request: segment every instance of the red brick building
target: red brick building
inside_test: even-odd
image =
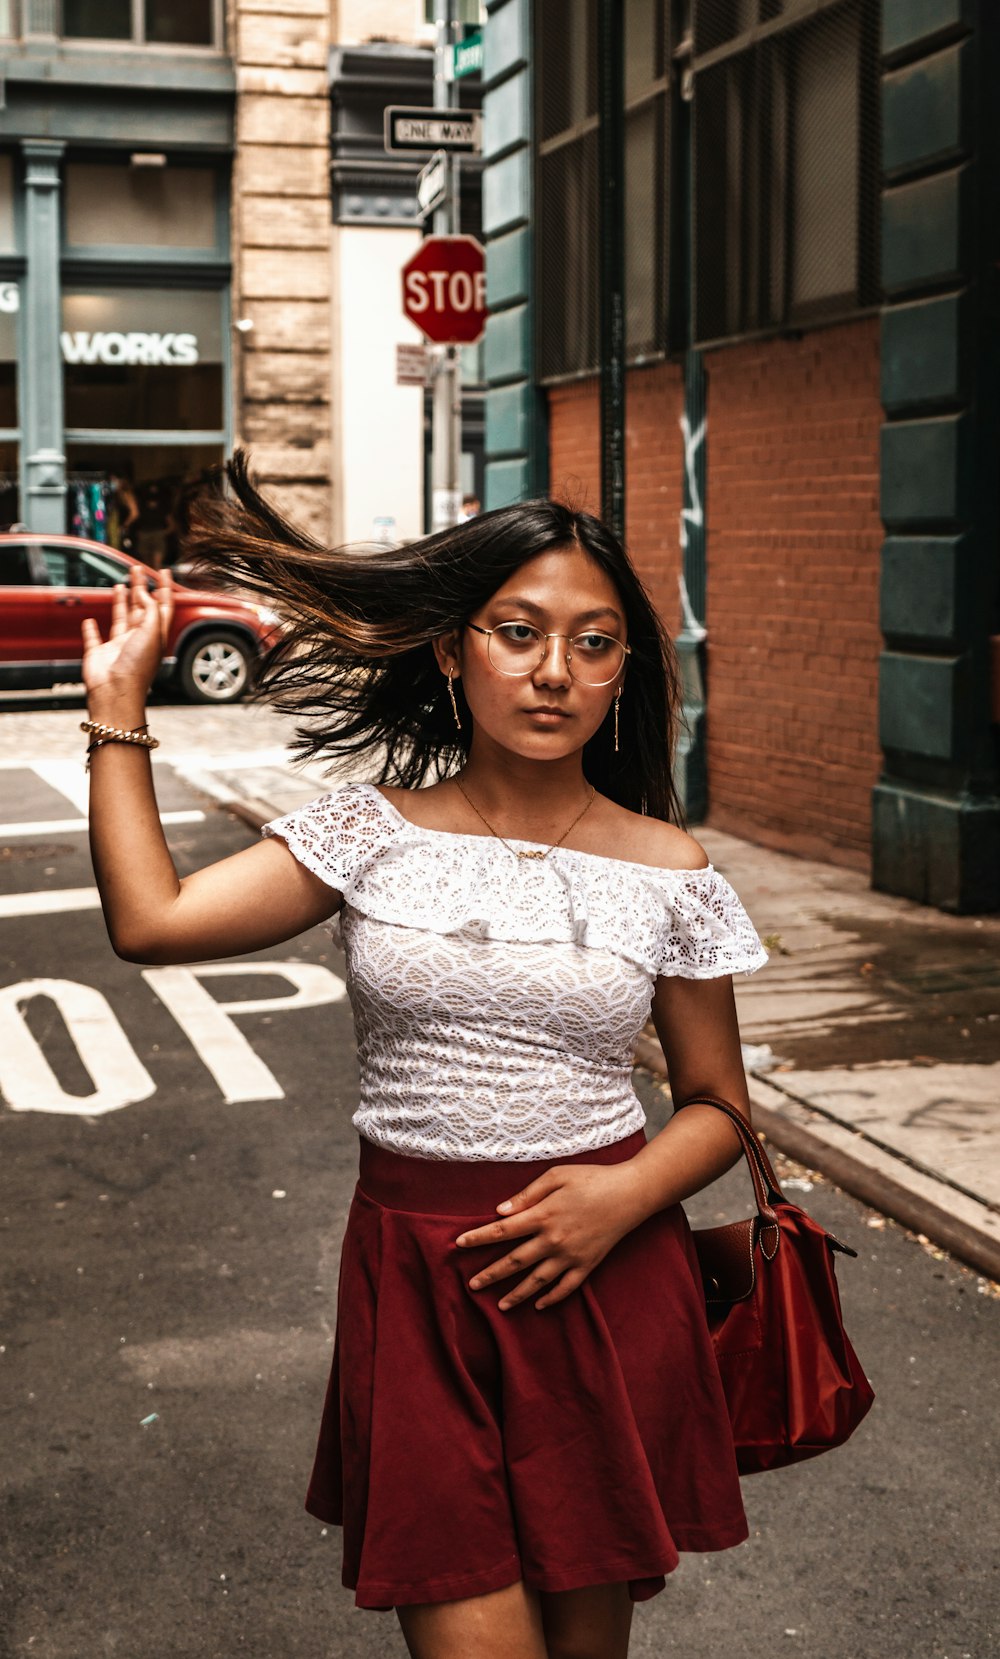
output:
[[[874,886],[956,911],[1000,909],[1000,732],[995,661],[1000,637],[1000,535],[994,461],[1000,439],[998,235],[988,182],[996,134],[988,66],[1000,66],[1000,22],[989,5],[895,0],[623,0],[491,0],[486,35],[484,212],[492,314],[487,339],[487,505],[546,491],[618,522],[682,655],[689,734],[680,778],[692,826],[702,821],[770,846],[867,871]]]

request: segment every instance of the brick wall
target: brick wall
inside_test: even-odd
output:
[[[878,501],[879,403],[878,322],[872,319],[810,333],[798,340],[766,340],[708,354],[708,727],[709,823],[772,846],[866,870],[870,859],[870,792],[881,766],[877,739],[878,591],[881,526]]]
[[[329,539],[332,519],[330,487],[330,306],[329,103],[326,68],[330,34],[328,0],[232,0],[237,74],[237,142],[233,186],[233,314],[254,324],[251,330],[233,335],[236,436],[251,448],[257,472],[269,494],[289,516],[322,539]]]
[[[629,551],[656,604],[673,632],[681,626],[677,579],[679,568],[678,528],[683,486],[683,461],[679,423],[684,404],[681,370],[672,363],[628,371],[626,394],[626,531]],[[597,382],[592,379],[550,389],[549,395],[550,441],[550,489],[552,496],[595,514],[600,515],[599,399]]]
[[[877,323],[874,319],[813,332],[797,341],[769,340],[722,349],[708,355],[707,609],[709,823],[751,840],[867,870],[870,856],[870,792],[881,767],[877,740],[878,578],[882,529],[878,511],[879,375]],[[627,389],[627,524],[630,549],[672,633],[680,626],[678,521],[682,498],[681,375],[675,364],[629,372]],[[600,503],[597,385],[592,379],[549,392],[551,493],[597,512]]]

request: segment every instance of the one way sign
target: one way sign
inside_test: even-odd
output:
[[[429,152],[444,150],[454,153],[478,154],[481,150],[481,114],[478,110],[430,109],[425,107],[387,106],[384,111],[384,145],[388,152]]]

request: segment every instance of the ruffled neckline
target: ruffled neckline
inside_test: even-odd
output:
[[[354,786],[369,793],[389,815],[395,824],[418,835],[436,839],[480,842],[504,849],[505,841],[510,847],[543,848],[547,844],[511,836],[503,838],[485,833],[435,829],[419,825],[408,819],[375,784],[363,783]],[[653,865],[639,861],[633,861],[559,845],[551,850],[561,856],[570,856],[605,865],[611,865],[642,872],[649,876],[672,876],[685,879],[694,878],[709,878],[719,875],[713,863],[694,869],[686,869]]]

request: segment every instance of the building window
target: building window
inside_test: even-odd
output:
[[[0,253],[14,253],[16,249],[14,208],[14,157],[9,153],[0,152]]]
[[[18,389],[17,367],[20,294],[18,282],[0,273],[0,530],[20,517]],[[14,203],[15,173],[13,156],[0,151],[0,256],[14,254],[16,250]]]
[[[597,20],[596,0],[549,0],[536,8],[537,190],[536,210],[539,378],[546,382],[596,371],[599,363],[598,282],[599,210]],[[625,254],[626,348],[632,363],[663,354],[666,345],[668,123],[669,51],[668,7],[663,0],[626,0],[624,16],[625,74]]]
[[[222,460],[225,444],[223,295],[215,289],[121,287],[68,291],[63,295],[61,346],[64,368],[67,475],[67,531],[132,551],[152,565],[172,562],[177,555],[176,530],[179,500],[204,471]]]
[[[168,164],[159,165],[124,165],[120,162],[68,162],[65,171],[65,245],[71,249],[118,246],[219,251],[218,195],[220,176],[215,168]]]
[[[62,36],[71,39],[131,41],[136,44],[218,47],[222,45],[221,5],[218,0],[62,0]]]
[[[878,303],[878,0],[741,0],[696,0],[694,19],[694,333],[699,344],[852,315]]]

